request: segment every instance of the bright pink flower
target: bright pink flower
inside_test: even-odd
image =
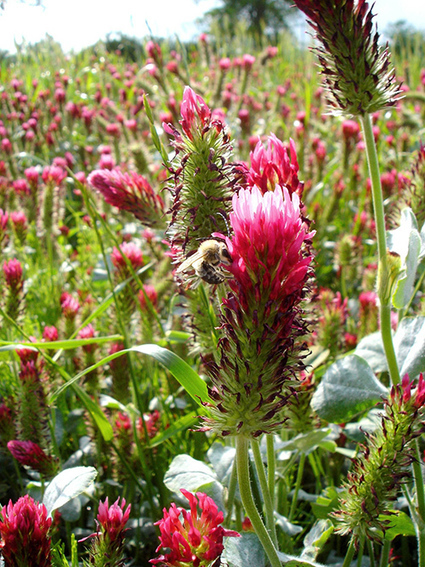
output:
[[[255,62],[255,57],[249,54],[244,54],[242,60],[242,65],[246,70],[250,70]]]
[[[58,186],[63,182],[67,175],[66,171],[60,167],[55,165],[50,166],[46,166],[43,170],[42,174],[42,178],[45,183],[49,185]]]
[[[80,306],[78,299],[75,298],[70,294],[66,292],[62,294],[60,302],[61,304],[62,312],[65,318],[69,320],[74,320],[79,310]]]
[[[21,263],[16,259],[11,259],[4,262],[3,267],[3,272],[5,279],[6,284],[10,290],[11,290],[15,293],[21,290],[23,286],[23,272]]]
[[[99,504],[97,519],[101,527],[103,533],[105,537],[108,537],[111,543],[122,540],[126,529],[125,527],[130,515],[131,507],[130,503],[124,511],[126,503],[124,497],[119,505],[119,498],[109,507],[108,498],[107,496],[104,502],[100,501]]]
[[[273,302],[300,290],[306,279],[312,257],[303,255],[303,245],[305,241],[309,242],[314,234],[303,220],[300,211],[300,201],[298,195],[289,193],[287,189],[279,186],[263,194],[255,185],[252,189],[241,190],[232,200],[233,211],[230,215],[230,222],[235,235],[231,239],[225,238],[234,263],[228,268],[236,278],[229,281],[230,287],[246,298],[248,293],[254,292],[263,298],[268,296]]]
[[[222,71],[226,71],[229,70],[232,64],[230,58],[226,57],[225,58],[221,58],[219,62],[219,66]]]
[[[53,476],[57,468],[57,464],[53,458],[45,453],[43,449],[38,444],[28,440],[26,441],[12,440],[7,443],[7,446],[13,457],[22,465],[27,466],[43,475],[49,476]]]
[[[43,339],[48,342],[52,342],[57,341],[58,337],[58,331],[56,327],[54,326],[46,326],[43,331]]]
[[[214,501],[204,493],[197,492],[196,496],[186,490],[180,489],[184,496],[190,501],[190,511],[177,507],[173,502],[168,511],[163,509],[163,519],[156,523],[159,527],[161,533],[160,538],[161,544],[157,547],[157,552],[162,548],[170,549],[170,551],[149,562],[153,564],[160,564],[167,567],[183,567],[183,565],[209,565],[220,556],[224,548],[223,543],[223,537],[240,537],[239,533],[225,529],[220,525],[223,521],[223,513],[219,511]],[[201,514],[198,513],[198,500]]]
[[[49,535],[49,531],[52,521],[48,516],[44,505],[36,502],[29,496],[25,495],[14,504],[10,500],[8,505],[2,508],[0,515],[0,533],[1,539],[0,548],[6,567],[34,566],[41,567],[51,567],[51,541]]]
[[[26,179],[16,179],[18,180],[14,180],[12,184],[16,194],[21,195],[26,195],[30,194],[30,189],[29,187]]]
[[[248,174],[247,179],[249,186],[256,186],[264,193],[273,189],[277,185],[285,186],[290,193],[296,192],[300,197],[303,189],[303,184],[298,179],[299,167],[296,154],[294,142],[290,140],[289,148],[290,156],[288,154],[288,150],[282,142],[272,133],[268,139],[268,143],[267,150],[260,140],[256,146],[253,152],[250,153],[251,165]]]
[[[147,297],[154,307],[157,305],[158,295],[155,287],[149,284],[145,284],[142,290],[139,291],[138,296],[139,302],[142,310],[146,310],[147,304],[145,294]]]
[[[186,135],[192,140],[193,135],[202,131],[204,126],[209,124],[211,116],[211,111],[210,109],[200,95],[196,95],[194,91],[189,87],[185,86],[181,107],[181,113],[182,119],[180,123]]]
[[[391,402],[396,404],[402,412],[416,412],[424,406],[425,402],[425,381],[422,373],[420,373],[416,386],[416,388],[413,380],[411,381],[408,374],[405,374],[402,379],[401,384],[391,387],[390,397],[387,403]]]
[[[110,171],[105,169],[101,170],[96,170],[89,175],[88,182],[91,186],[100,192],[108,203],[120,209],[131,213],[144,224],[148,226],[152,226],[160,223],[164,212],[164,205],[163,201],[159,195],[155,193],[148,181],[141,175],[133,171],[127,172],[123,172],[117,168]]]
[[[125,242],[120,245],[120,250],[114,247],[111,255],[112,263],[116,268],[121,269],[127,270],[127,264],[124,258],[124,256],[129,260],[134,270],[136,270],[144,265],[143,254],[141,250],[135,243],[131,242]]]
[[[288,387],[296,373],[304,369],[301,352],[305,350],[304,337],[308,330],[308,322],[304,320],[300,304],[308,292],[307,282],[312,273],[310,245],[313,234],[309,229],[309,222],[301,215],[299,195],[279,186],[263,194],[255,185],[252,189],[242,189],[232,199],[232,211],[229,217],[234,236],[225,240],[233,262],[227,269],[234,277],[227,282],[231,292],[222,300],[221,331],[219,362],[208,362],[207,366],[211,378],[210,397],[214,402],[209,405],[211,417],[205,417],[203,430],[212,429],[223,436],[238,435],[255,438],[264,433],[272,433],[282,427],[281,408],[289,402],[291,391]]]
[[[94,327],[90,324],[86,326],[78,332],[77,338],[84,339],[94,338],[95,336],[95,332]],[[92,353],[96,350],[97,346],[96,343],[90,343],[92,344],[87,344],[82,347],[85,352]]]
[[[358,140],[359,133],[360,131],[360,127],[357,121],[351,120],[345,120],[342,124],[342,131],[344,139],[348,140],[353,138],[354,142]]]

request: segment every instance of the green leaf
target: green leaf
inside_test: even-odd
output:
[[[163,430],[150,440],[149,444],[149,448],[153,448],[158,446],[167,440],[173,437],[181,431],[185,431],[193,425],[198,421],[198,415],[195,411],[183,416],[176,421],[171,424],[170,426]]]
[[[306,535],[304,539],[304,544],[305,550],[302,552],[302,556],[308,553],[309,557],[314,559],[325,544],[334,531],[334,527],[332,523],[329,519],[320,519],[322,520],[317,520],[311,529]]]
[[[394,338],[394,346],[400,370],[401,377],[408,373],[411,380],[420,373],[425,371],[425,317],[406,317],[401,321]]]
[[[388,522],[389,528],[385,530],[385,540],[391,541],[399,535],[408,536],[415,536],[416,534],[415,526],[411,518],[405,513],[401,511],[395,511],[393,515],[389,516],[387,515],[378,517],[383,521]]]
[[[392,302],[395,308],[400,309],[404,308],[410,301],[413,291],[417,268],[421,251],[421,238],[417,226],[417,222],[414,214],[410,208],[406,208],[402,210],[400,220],[400,226],[396,229],[387,232],[387,245],[389,250],[398,254],[401,260],[401,270],[396,283],[392,297]]]
[[[254,567],[266,567],[266,558],[264,550],[256,534],[252,533],[244,533],[239,537],[233,537],[225,538],[224,547],[221,559],[222,565],[228,565],[232,567],[247,567],[247,565]]]
[[[311,503],[311,507],[314,514],[316,518],[325,520],[329,518],[329,514],[333,511],[337,509],[339,505],[339,494],[335,487],[328,487],[317,497],[316,501]]]
[[[388,394],[387,390],[376,378],[371,368],[365,360],[356,355],[349,355],[331,365],[324,375],[312,399],[311,406],[321,418],[333,423],[340,423],[348,421],[353,416],[370,408]]]
[[[92,467],[74,467],[62,471],[54,477],[47,487],[44,495],[43,502],[46,507],[48,514],[51,515],[54,510],[62,506],[89,488],[97,475],[96,469]]]
[[[23,342],[18,345],[21,348],[29,348],[41,350],[60,350],[58,349],[66,350],[75,349],[86,345],[95,344],[101,344],[118,340],[122,340],[122,335],[110,335],[112,336],[96,337],[85,339],[74,339],[50,342],[37,342],[25,343]],[[0,347],[0,350],[6,349],[12,346],[11,344],[5,341],[0,341],[0,345],[6,345]]]
[[[175,457],[171,463],[164,477],[164,484],[169,490],[178,494],[180,493],[180,487],[192,492],[199,489],[200,486],[214,482],[219,482],[215,473],[207,464],[202,461],[197,460],[186,454],[182,454]]]
[[[285,516],[279,514],[275,511],[274,513],[275,523],[283,532],[292,537],[298,534],[303,531],[303,528],[290,522]]]
[[[379,331],[366,336],[360,340],[354,352],[357,355],[366,360],[375,373],[387,371],[388,367],[386,357],[383,346],[381,332]]]
[[[207,387],[205,383],[195,371],[182,359],[177,355],[171,351],[154,344],[148,344],[134,347],[128,350],[142,353],[151,356],[167,368],[170,372],[183,387],[186,391],[200,406],[202,401],[211,403],[208,393]]]
[[[323,429],[310,431],[304,434],[300,434],[294,438],[287,442],[284,442],[279,445],[279,450],[292,451],[298,451],[307,454],[316,449],[319,444],[331,433],[331,429],[329,427]]]
[[[69,380],[49,397],[51,401],[58,397],[65,389],[71,385],[75,386],[75,382],[79,381],[82,377],[101,366],[105,365],[116,358],[130,352],[137,352],[151,356],[167,368],[180,384],[184,387],[187,392],[200,406],[202,402],[211,402],[205,382],[199,376],[188,364],[177,355],[169,350],[154,344],[141,345],[135,346],[128,349],[124,349],[108,356],[100,360],[95,364],[87,368]]]
[[[279,558],[283,565],[287,567],[326,567],[321,564],[303,557],[298,557],[279,552],[278,553]]]

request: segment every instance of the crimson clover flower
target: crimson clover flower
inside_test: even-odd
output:
[[[291,192],[297,192],[301,199],[304,184],[298,180],[299,167],[296,154],[294,142],[290,140],[289,151],[290,149],[290,157],[284,144],[272,133],[268,139],[268,147],[266,148],[261,141],[258,141],[254,149],[250,154],[251,166],[247,175],[247,181],[249,186],[257,186],[263,193],[270,190],[273,190],[276,185],[285,186]]]
[[[401,487],[411,476],[410,468],[415,459],[414,441],[425,431],[425,381],[421,373],[416,384],[406,375],[402,378],[402,383],[392,386],[389,396],[384,401],[385,415],[381,415],[381,424],[372,434],[365,434],[366,440],[358,457],[353,460],[353,465],[347,476],[340,502],[340,509],[333,514],[338,519],[338,532],[344,535],[351,534],[356,541],[365,536],[372,540],[382,541],[382,536],[388,526],[387,518],[391,515],[391,503],[396,499]]]
[[[90,536],[92,540],[91,546],[89,551],[90,559],[87,565],[113,565],[115,566],[124,565],[124,539],[126,531],[126,524],[129,518],[131,509],[131,504],[126,507],[126,502],[123,497],[119,504],[119,498],[110,506],[108,502],[108,496],[104,502],[100,501],[97,518],[98,527],[98,531]],[[108,560],[107,564],[104,562],[106,557]]]
[[[167,231],[173,248],[177,250],[176,256],[181,256],[199,247],[199,239],[211,237],[212,232],[219,230],[224,232],[226,228],[224,218],[226,214],[236,180],[233,174],[233,165],[228,163],[231,149],[227,128],[220,118],[216,117],[204,100],[189,87],[185,87],[181,107],[181,132],[171,124],[162,123],[164,130],[174,138],[171,142],[177,152],[169,170],[175,186],[169,187],[173,200],[171,211],[171,221]]]
[[[160,564],[167,567],[182,567],[186,566],[201,567],[209,567],[221,554],[224,548],[223,543],[223,537],[239,537],[240,533],[230,530],[226,530],[220,524],[224,521],[223,513],[219,511],[213,499],[199,491],[195,495],[181,488],[182,494],[187,498],[190,504],[190,512],[172,503],[168,511],[164,507],[162,519],[155,524],[159,526],[161,534],[159,538],[161,542],[156,551],[158,552],[161,548],[169,549],[169,552],[149,561],[153,564]],[[201,513],[198,512],[198,503]]]
[[[207,363],[213,384],[208,393],[214,402],[210,407],[211,417],[204,418],[205,429],[213,429],[224,435],[242,435],[254,437],[277,430],[283,421],[280,413],[290,394],[290,383],[296,372],[304,369],[301,354],[305,347],[304,341],[299,339],[307,333],[307,323],[302,317],[301,303],[308,289],[307,282],[312,273],[310,244],[313,233],[301,213],[299,196],[295,193],[290,194],[286,187],[276,186],[274,191],[263,193],[256,187],[241,190],[233,197],[230,221],[234,236],[225,240],[234,263],[227,268],[234,277],[227,282],[231,290],[222,301],[222,337],[219,343],[219,354],[215,361]]]
[[[379,44],[379,34],[373,27],[373,18],[372,9],[365,0],[294,0],[294,4],[307,16],[309,24],[315,32],[319,45],[313,49],[318,56],[331,109],[334,114],[347,113],[353,115],[361,115],[374,112],[395,104],[400,97],[400,89],[396,82],[395,72],[390,64],[388,47],[382,48]]]
[[[146,226],[161,227],[163,222],[164,208],[164,203],[162,199],[153,189],[146,178],[134,171],[124,172],[117,167],[111,170],[107,169],[101,169],[93,171],[88,178],[88,182],[91,186],[102,194],[106,202],[116,207],[121,210],[130,212]]]
[[[12,440],[7,443],[7,446],[13,457],[21,464],[25,466],[28,466],[46,476],[53,476],[57,470],[57,463],[55,459],[45,453],[45,452],[38,444],[31,441],[26,441]]]
[[[39,567],[51,567],[51,541],[49,535],[49,530],[53,520],[48,517],[45,505],[34,501],[30,496],[24,495],[15,503],[10,502],[0,510],[0,550],[6,567],[20,567],[24,566]]]

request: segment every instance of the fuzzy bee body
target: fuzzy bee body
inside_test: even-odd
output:
[[[181,273],[191,269],[195,270],[196,275],[207,283],[213,285],[221,284],[228,276],[223,271],[221,264],[229,265],[233,262],[224,242],[213,240],[208,240],[201,243],[197,251],[186,259],[177,269],[177,273]]]

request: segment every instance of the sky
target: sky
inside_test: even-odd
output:
[[[199,29],[194,22],[206,11],[220,4],[220,0],[42,0],[43,6],[31,6],[31,0],[7,0],[4,11],[0,12],[0,50],[15,52],[15,41],[20,43],[24,40],[29,43],[34,43],[44,38],[47,33],[61,44],[64,51],[78,51],[83,48],[94,44],[100,39],[106,39],[107,34],[122,33],[129,36],[139,38],[146,37],[151,33],[155,36],[178,36],[183,41],[195,38],[199,33]],[[375,0],[374,12],[377,16],[378,29],[382,35],[388,24],[404,19],[417,29],[425,30],[425,0]]]

